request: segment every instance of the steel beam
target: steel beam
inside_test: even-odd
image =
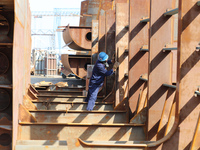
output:
[[[168,47],[161,49],[164,51],[162,52],[168,51],[177,50],[177,47]]]
[[[176,86],[175,85],[165,84],[161,84],[164,86],[170,88],[176,89]]]
[[[105,35],[106,37],[106,27],[105,20],[106,22],[105,17],[105,13],[103,13],[103,14],[99,16],[99,30],[98,28],[99,34],[99,52],[106,52],[106,44],[105,46],[106,42],[105,39],[106,41]]]
[[[195,91],[195,94],[199,96],[200,96],[200,92],[199,91]]]
[[[143,18],[139,21],[142,23],[146,23],[150,21],[150,18],[148,17],[144,17],[146,18]]]
[[[83,17],[80,17],[80,21],[79,25],[80,27],[83,26],[81,27],[86,26],[86,16],[83,16],[83,14],[86,14],[88,9],[88,1],[82,1],[81,4],[81,13],[79,14]]]
[[[179,0],[179,12],[178,39],[177,72],[178,76],[177,77],[177,87],[176,98],[179,102],[177,107],[180,107],[179,121],[178,128],[175,133],[168,142],[163,145],[169,149],[189,149],[191,145],[195,130],[200,108],[199,101],[199,97],[194,97],[194,91],[196,91],[200,83],[199,76],[200,72],[199,67],[200,69],[200,61],[199,63],[200,56],[198,51],[194,51],[199,42],[200,36],[200,30],[199,26],[200,18],[200,10],[197,5],[197,1]],[[172,143],[178,143],[175,145]],[[193,149],[198,149],[197,147]]]
[[[164,16],[170,16],[174,15],[178,13],[178,8],[174,8],[176,9],[168,9],[164,14]]]
[[[98,20],[92,20],[92,47],[91,52],[92,50],[91,55],[91,59],[92,57],[91,64],[95,64],[98,58],[98,48],[99,40],[98,38],[99,34],[98,30],[99,28],[99,24]]]
[[[111,10],[109,10],[105,12],[105,28],[106,32],[105,37],[106,42],[105,46],[106,48],[106,52],[111,60],[115,53],[115,25],[116,27],[115,18],[115,11]],[[115,79],[114,75],[112,76],[108,76],[106,79],[106,93],[107,95],[111,93],[112,92]],[[109,69],[113,68],[112,67],[111,65]],[[114,101],[114,96],[113,99]],[[113,93],[112,95],[114,95]]]
[[[156,140],[156,134],[158,130],[158,125],[163,109],[164,104],[167,94],[167,89],[161,85],[164,83],[171,83],[171,53],[164,53],[162,52],[163,46],[167,43],[171,44],[172,38],[172,28],[171,24],[172,22],[171,17],[166,17],[162,14],[166,9],[171,7],[172,3],[172,0],[164,1],[166,0],[161,0],[159,1],[151,1],[150,12],[151,19],[150,20],[150,31],[149,54],[149,74],[148,72],[149,78],[147,79],[151,82],[148,83],[148,104],[149,108],[148,121],[148,140]]]
[[[140,50],[140,51],[147,52],[149,51],[148,46],[149,45],[145,45],[141,47]]]
[[[197,5],[200,6],[200,1],[199,2],[198,0]]]
[[[199,116],[196,127],[193,138],[190,149],[191,150],[199,149],[200,147],[200,141],[199,143],[200,139],[200,113]]]
[[[126,84],[128,84],[126,79],[124,77],[124,73],[128,73],[128,56],[125,52],[126,49],[128,49],[128,40],[129,36],[128,31],[126,28],[126,26],[129,22],[127,21],[129,20],[128,15],[128,4],[126,3],[117,3],[116,6],[116,34],[115,32],[116,40],[116,50],[115,55],[117,58],[117,60],[120,64],[118,69],[116,73],[116,95],[115,106],[116,106],[122,101],[124,97]]]
[[[148,79],[141,77],[139,79],[146,82],[148,81]]]
[[[133,116],[136,109],[137,104],[137,100],[140,93],[140,90],[143,89],[144,85],[147,80],[148,79],[145,79],[141,78],[141,74],[144,74],[148,72],[148,53],[145,52],[148,52],[148,37],[149,23],[147,22],[141,22],[141,18],[148,19],[143,17],[144,16],[149,16],[150,1],[148,0],[133,0],[135,1],[130,1],[130,17],[129,34],[130,32],[129,45],[129,83],[128,88],[129,86],[129,102],[130,108],[132,112],[132,116],[129,117]]]

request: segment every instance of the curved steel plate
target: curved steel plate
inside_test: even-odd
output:
[[[80,78],[85,79],[87,74],[87,70],[85,68],[88,63],[89,65],[91,61],[91,57],[85,57],[76,55],[72,56],[70,56],[67,54],[62,54],[61,57],[61,61],[65,69],[63,73],[67,76],[69,73],[73,73],[74,74]]]
[[[90,34],[91,32],[91,27],[73,27],[68,25],[63,31],[63,39],[67,46],[73,49],[78,50],[90,50],[91,48],[91,38],[86,38],[88,33]]]

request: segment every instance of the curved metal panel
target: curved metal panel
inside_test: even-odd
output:
[[[90,35],[89,37],[86,35],[91,34],[91,27],[73,27],[68,25],[63,31],[63,39],[67,46],[73,49],[78,50],[90,50],[91,48],[91,39]]]
[[[90,64],[91,58],[89,57],[77,56],[79,55],[70,56],[67,54],[62,54],[61,57],[61,61],[65,69],[63,73],[66,75],[70,74],[68,73],[72,73],[74,74],[80,78],[85,79],[87,74],[87,69],[86,71],[87,64]]]

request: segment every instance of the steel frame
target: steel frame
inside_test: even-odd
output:
[[[116,46],[115,52],[115,56],[120,64],[118,69],[116,73],[116,81],[115,89],[116,93],[115,100],[115,106],[117,106],[123,99],[125,93],[125,89],[127,83],[128,84],[127,80],[124,76],[127,72],[128,74],[128,56],[125,52],[126,49],[128,49],[128,45],[129,33],[126,27],[129,23],[128,12],[129,14],[128,7],[129,5],[126,3],[117,3],[116,6],[116,31],[115,36],[116,36],[115,40]]]
[[[130,116],[132,117],[136,109],[137,101],[139,94],[141,89],[143,89],[144,83],[141,79],[141,75],[143,74],[147,74],[148,70],[148,40],[149,32],[148,34],[149,27],[148,18],[149,20],[149,15],[150,1],[148,0],[133,0],[135,1],[130,1],[130,9],[129,32],[130,36],[129,43],[129,83],[128,81],[129,87],[129,103],[132,115]],[[141,18],[145,19],[147,21],[141,21]],[[149,79],[143,79],[146,81]],[[147,16],[148,17],[143,17],[143,16]]]

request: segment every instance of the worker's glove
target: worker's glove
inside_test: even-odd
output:
[[[115,62],[115,64],[113,66],[113,70],[116,71],[116,70],[119,66],[119,62]]]

